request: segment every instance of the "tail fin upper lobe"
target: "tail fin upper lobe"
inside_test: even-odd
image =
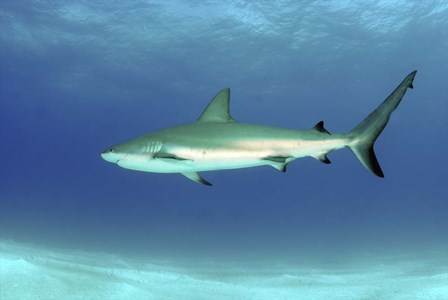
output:
[[[348,146],[350,149],[367,169],[374,174],[380,177],[384,177],[383,173],[374,152],[373,146],[376,140],[387,124],[393,111],[397,108],[408,88],[413,88],[413,81],[417,71],[415,70],[409,74],[393,92],[366,118],[354,128],[350,131],[349,136],[352,141]]]

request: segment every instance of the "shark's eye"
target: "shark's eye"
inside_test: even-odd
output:
[[[108,152],[114,152],[114,149],[112,148],[108,150],[110,151]]]

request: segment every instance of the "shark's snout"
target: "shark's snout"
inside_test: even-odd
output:
[[[119,158],[116,152],[116,148],[112,147],[105,150],[101,153],[101,157],[105,160],[112,163],[117,163],[119,160]]]

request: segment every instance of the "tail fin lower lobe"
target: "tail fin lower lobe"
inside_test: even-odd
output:
[[[393,111],[397,108],[406,92],[408,88],[413,88],[413,81],[417,71],[415,70],[409,74],[391,94],[372,112],[348,134],[352,141],[348,146],[350,149],[364,166],[367,169],[374,174],[380,177],[384,177],[384,174],[375,155],[373,147],[376,140],[387,124]]]

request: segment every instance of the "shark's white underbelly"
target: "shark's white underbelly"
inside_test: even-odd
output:
[[[235,169],[260,166],[265,165],[269,165],[269,162],[262,160],[249,160],[219,161],[195,160],[175,161],[175,162],[170,159],[156,159],[146,162],[124,161],[118,161],[118,166],[128,169],[147,172],[162,173],[181,173],[196,172],[218,170]]]

